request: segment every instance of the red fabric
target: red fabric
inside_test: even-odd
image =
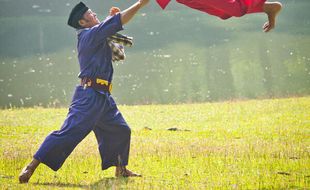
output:
[[[167,5],[168,5],[171,0],[156,0],[159,5],[160,5],[162,9],[165,9]]]
[[[233,16],[238,17],[240,17],[246,14],[254,13],[259,12],[263,12],[263,6],[266,0],[176,0],[177,2],[185,5],[191,8],[199,10],[209,14],[212,15],[219,17],[223,19],[227,19]],[[168,5],[171,0],[157,0],[158,3],[163,9]]]

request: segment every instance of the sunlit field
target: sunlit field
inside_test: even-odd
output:
[[[310,97],[299,98],[241,101],[233,101],[218,103],[171,105],[119,106],[132,129],[132,138],[129,168],[142,174],[143,178],[114,178],[114,167],[102,172],[100,168],[100,158],[93,132],[83,141],[78,146],[59,171],[55,172],[44,165],[40,165],[29,184],[24,185],[18,184],[18,173],[30,159],[46,136],[52,131],[59,129],[68,109],[31,108],[0,110],[0,189],[52,189],[56,188],[69,189],[230,189],[306,189],[310,187]]]

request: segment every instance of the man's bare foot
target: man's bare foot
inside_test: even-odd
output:
[[[31,167],[27,166],[25,167],[24,167],[19,176],[19,182],[22,183],[28,183],[28,182],[32,175],[34,171]]]
[[[35,170],[38,166],[41,163],[38,160],[34,159],[25,167],[24,167],[19,175],[19,182],[22,183],[28,183],[28,182]]]
[[[127,167],[116,167],[115,174],[116,177],[142,177],[142,175],[138,174],[135,173],[127,169],[125,168]]]
[[[268,22],[266,22],[263,26],[263,30],[264,32],[268,32],[272,29],[275,28],[276,21],[276,17],[281,10],[282,8],[282,4],[279,2],[266,2],[263,8],[265,13],[267,14],[268,18]]]

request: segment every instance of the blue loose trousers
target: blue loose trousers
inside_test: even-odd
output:
[[[60,130],[55,131],[48,135],[34,156],[34,158],[45,164],[55,171],[57,171],[62,165],[66,159],[78,144],[92,131],[94,131],[98,143],[100,155],[102,160],[102,170],[106,169],[110,167],[119,165],[126,166],[128,162],[130,143],[131,130],[124,119],[122,115],[119,111],[112,97],[109,93],[100,93],[91,88],[82,89],[84,88],[81,86],[77,86],[69,110],[67,117]]]

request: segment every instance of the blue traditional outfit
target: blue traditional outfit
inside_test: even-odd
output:
[[[128,163],[130,144],[131,130],[117,107],[111,95],[111,84],[113,76],[111,41],[109,39],[119,31],[122,30],[121,15],[119,14],[108,18],[99,24],[91,28],[80,28],[77,32],[78,44],[77,42],[78,56],[80,68],[79,78],[82,80],[81,85],[77,86],[69,110],[67,117],[60,130],[55,131],[48,135],[34,156],[34,158],[56,171],[62,166],[66,159],[78,144],[92,131],[94,131],[98,143],[100,155],[102,160],[102,170],[106,169],[112,166],[126,166]],[[82,15],[89,9],[84,5],[79,4],[73,9],[69,19],[68,24],[76,28],[71,18],[78,18],[76,14]]]

